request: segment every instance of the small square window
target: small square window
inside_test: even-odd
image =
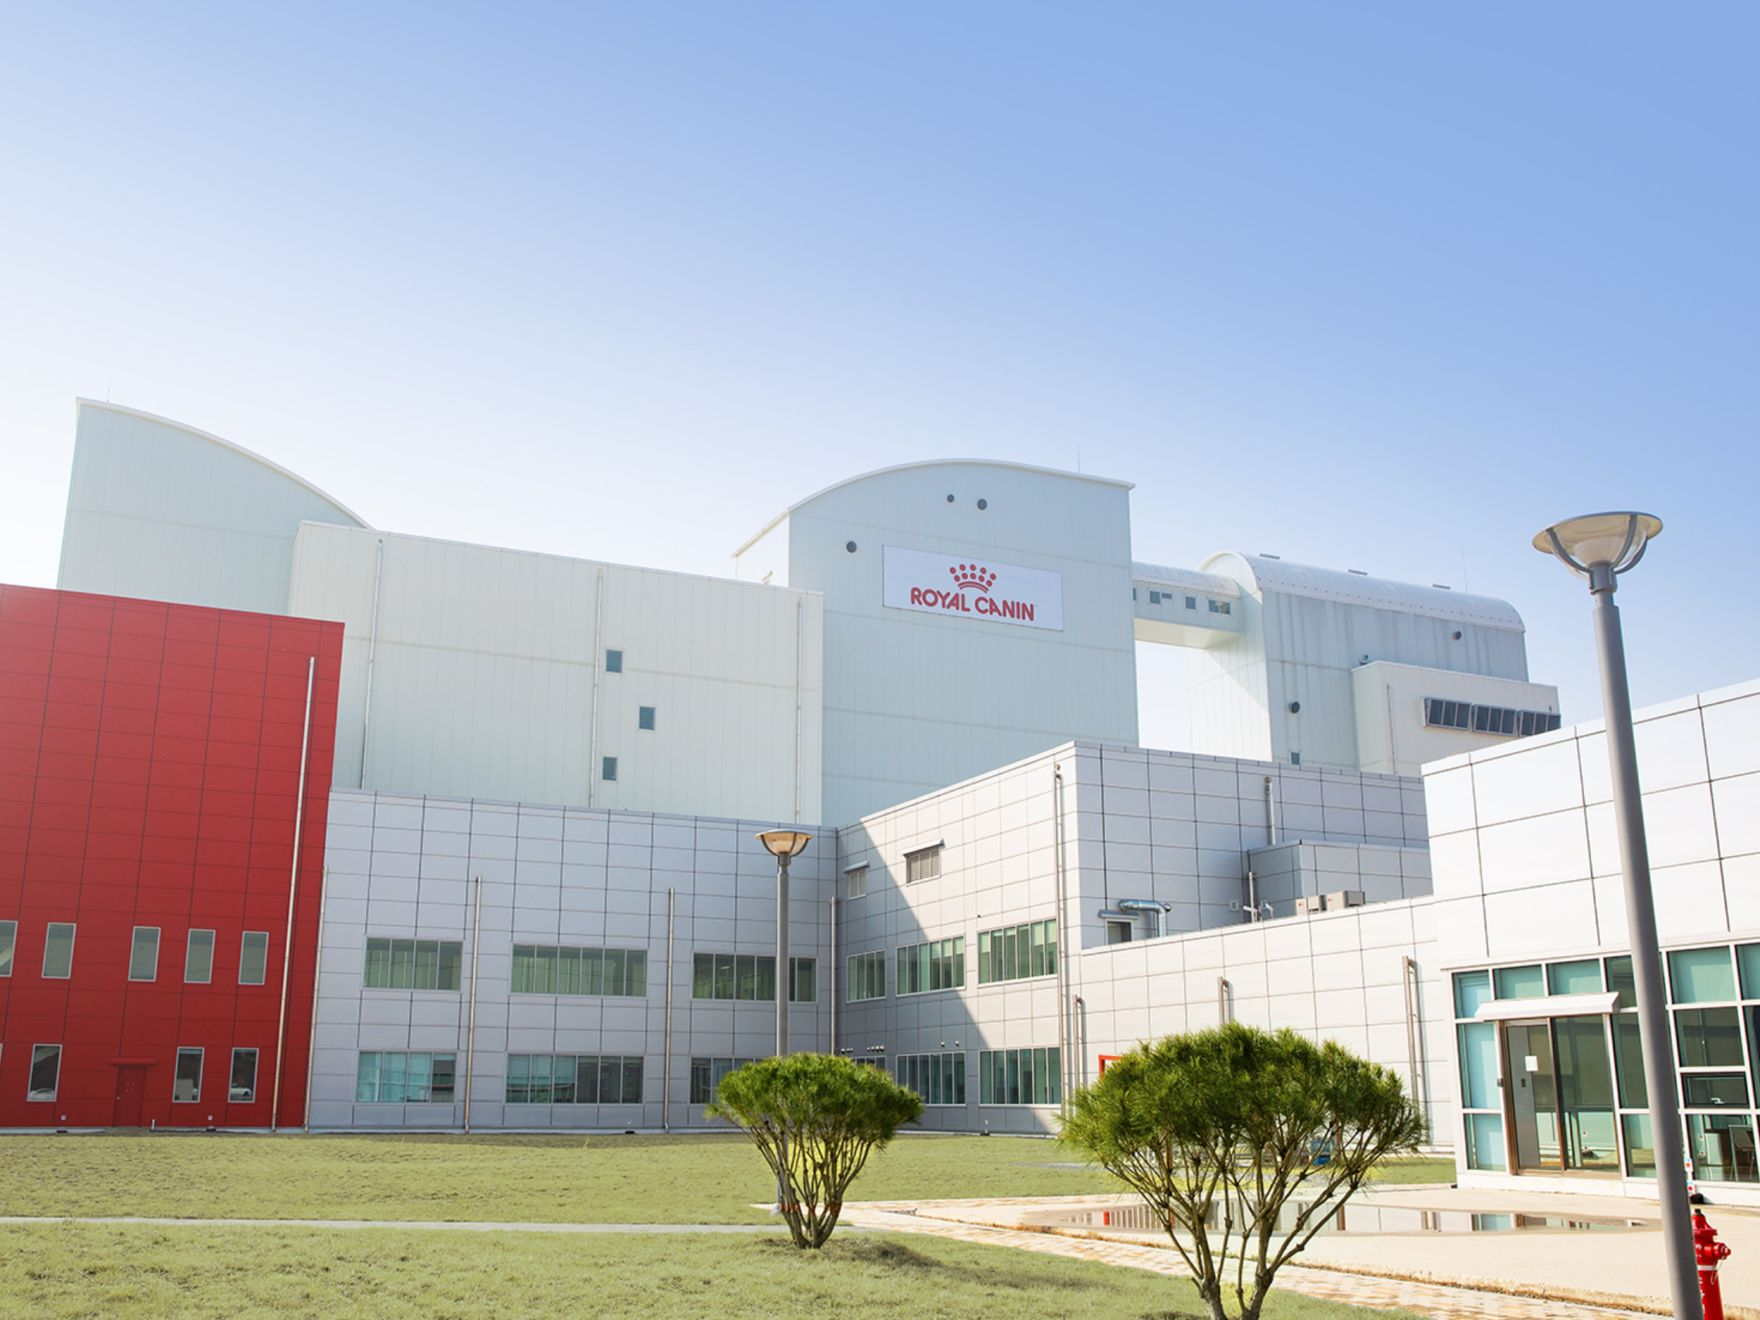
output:
[[[247,931],[242,935],[239,977],[239,985],[265,985],[268,943],[268,933]]]
[[[1290,763],[1294,766],[1299,766],[1301,763],[1301,753],[1298,751],[1292,751],[1290,754]]]
[[[1195,597],[1189,595],[1185,597],[1185,607],[1194,611],[1197,607],[1197,602]]]
[[[26,1101],[54,1101],[57,1097],[61,1045],[35,1045],[32,1050]]]
[[[865,896],[867,889],[868,866],[865,864],[849,868],[845,873],[846,887],[846,899],[853,899]]]
[[[10,977],[12,973],[17,925],[15,921],[0,921],[0,977]]]
[[[609,673],[623,673],[623,651],[608,649],[605,653],[605,671]]]
[[[618,758],[613,756],[602,757],[602,768],[601,779],[606,782],[615,782],[618,778]]]
[[[44,979],[65,979],[70,978],[76,928],[74,923],[52,923],[47,924],[42,974]]]
[[[258,1051],[254,1048],[240,1048],[232,1051],[228,1100],[237,1103],[254,1102],[257,1076]]]
[[[1149,603],[1152,605],[1160,605],[1162,602],[1162,592],[1151,589]]]
[[[185,983],[206,984],[211,982],[215,931],[206,929],[193,929],[188,934],[186,953]]]
[[[653,731],[656,727],[656,708],[652,706],[640,706],[638,710],[638,726],[640,730]]]
[[[179,1048],[176,1057],[172,1098],[174,1103],[194,1103],[199,1100],[203,1060],[203,1050],[199,1048]]]
[[[136,926],[133,931],[128,977],[130,981],[150,982],[156,979],[160,930],[156,927]]]

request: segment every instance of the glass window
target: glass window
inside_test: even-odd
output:
[[[714,973],[715,955],[706,953],[695,953],[693,957],[693,980],[692,997],[698,999],[710,999],[714,997]]]
[[[73,923],[49,923],[47,927],[42,975],[45,979],[67,979],[70,975],[76,927]]]
[[[1635,977],[1630,956],[1622,956],[1605,959],[1606,988],[1617,993],[1617,1008],[1630,1009],[1636,1007]]]
[[[57,1095],[61,1045],[35,1045],[33,1050],[26,1097],[28,1101],[53,1101]]]
[[[941,845],[936,845],[906,853],[906,882],[911,883],[939,878],[941,874]]]
[[[1472,1018],[1479,1006],[1492,998],[1491,993],[1490,973],[1486,971],[1456,973],[1453,978],[1456,1018]]]
[[[850,868],[845,873],[845,899],[853,899],[864,897],[867,891],[867,883],[868,867],[866,864]]]
[[[359,1056],[356,1099],[361,1103],[450,1102],[454,1099],[455,1055],[434,1053],[364,1052]],[[515,1058],[528,1056],[509,1056],[510,1073]]]
[[[1689,1114],[1687,1120],[1689,1155],[1693,1161],[1695,1178],[1704,1181],[1760,1182],[1760,1170],[1757,1166],[1752,1120],[1748,1115],[1729,1115]]]
[[[150,982],[156,979],[160,930],[156,927],[133,927],[128,975],[130,981]]]
[[[1622,1123],[1628,1176],[1655,1178],[1655,1154],[1648,1113],[1622,1115]]]
[[[439,1103],[449,1103],[453,1101],[455,1089],[455,1056],[450,1054],[434,1054],[428,1056],[430,1063],[428,1101]]]
[[[186,948],[185,982],[193,984],[207,984],[211,982],[215,934],[214,930],[190,930],[187,937]]]
[[[1681,1067],[1740,1068],[1744,1065],[1737,1008],[1732,1007],[1680,1009],[1675,1011],[1678,1058]]]
[[[258,1051],[253,1048],[234,1048],[232,1052],[228,1097],[231,1102],[246,1103],[254,1101],[257,1075]]]
[[[605,671],[609,673],[623,673],[623,651],[609,648],[605,653]]]
[[[639,706],[638,711],[638,729],[652,732],[656,727],[656,708],[652,706]]]
[[[15,920],[0,921],[0,977],[11,977],[15,949],[17,924]]]
[[[1736,953],[1742,997],[1749,999],[1760,999],[1760,943],[1737,946]],[[0,943],[3,943],[3,931],[0,931]]]
[[[1506,1167],[1506,1157],[1501,1116],[1496,1114],[1472,1113],[1464,1116],[1467,1151],[1467,1167],[1477,1170],[1503,1171]]]
[[[1668,956],[1671,992],[1674,1003],[1696,1003],[1730,1001],[1737,998],[1730,950],[1723,945],[1715,948],[1672,952]]]
[[[239,981],[240,985],[265,985],[268,941],[268,933],[247,931],[242,936]]]
[[[791,958],[791,975],[790,998],[791,1002],[806,1003],[816,1002],[816,960],[812,958]]]
[[[1749,1106],[1748,1090],[1745,1074],[1738,1072],[1693,1072],[1682,1074],[1683,1099],[1686,1108],[1720,1108],[1745,1109]]]
[[[1603,989],[1601,967],[1597,959],[1550,964],[1547,969],[1549,991],[1554,995],[1562,995],[1598,992]]]
[[[1060,1056],[1058,1048],[980,1051],[980,1104],[1056,1105],[1061,1102]]]
[[[1501,1108],[1498,1086],[1496,1027],[1492,1022],[1461,1023],[1458,1028],[1460,1057],[1462,1069],[1462,1104],[1468,1109],[1486,1109]]]
[[[1497,999],[1517,999],[1543,997],[1546,992],[1544,979],[1541,968],[1537,965],[1523,966],[1497,969],[1494,974]]]
[[[1615,1014],[1614,1019],[1614,1041],[1619,1103],[1624,1108],[1647,1108],[1647,1085],[1641,1048],[1641,1036],[1637,1016],[1633,1014]]]
[[[602,769],[601,776],[603,781],[614,782],[618,779],[618,758],[614,756],[607,756],[602,758]]]
[[[199,1048],[178,1048],[176,1055],[172,1102],[194,1103],[199,1100],[203,1063],[203,1050]]]
[[[848,1001],[853,1002],[883,998],[885,994],[885,956],[883,952],[877,951],[869,953],[851,956],[848,962]]]

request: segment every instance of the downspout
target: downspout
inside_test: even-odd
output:
[[[802,688],[804,661],[804,598],[797,597],[797,640],[794,693],[794,822],[798,824],[802,818],[801,750],[802,746]]]
[[[838,942],[838,896],[834,887],[830,902],[830,960],[829,977],[830,1009],[830,1029],[829,1052],[835,1056],[838,1052],[838,971],[839,965]]]
[[[1256,873],[1249,867],[1246,872],[1247,898],[1246,922],[1253,923],[1260,920],[1257,891]]]
[[[359,773],[357,787],[364,788],[365,772],[368,762],[368,751],[370,736],[370,718],[377,639],[379,628],[384,541],[381,537],[377,543],[365,688],[362,718],[362,740]]]
[[[319,986],[321,982],[321,963],[324,944],[323,932],[327,903],[327,868],[322,868],[320,882],[320,905],[318,925],[319,936],[315,951],[314,976],[314,1008],[308,1045],[308,1067],[302,1128],[309,1135],[313,1084],[315,1073],[315,1041],[317,1021],[316,1005]]]
[[[603,611],[605,580],[604,568],[596,569],[595,595],[594,645],[590,713],[588,763],[586,769],[586,806],[594,805],[595,789],[599,771],[598,744],[600,693],[604,660],[603,633]]]
[[[1267,774],[1264,778],[1265,794],[1268,815],[1269,841],[1271,846],[1276,846],[1278,842],[1278,825],[1277,820],[1274,775]]]
[[[665,1009],[663,1043],[664,1050],[663,1059],[662,1120],[663,1132],[670,1132],[669,1110],[672,1061],[673,1017],[674,988],[673,983],[674,963],[675,889],[668,888],[668,915],[665,969]]]
[[[296,812],[284,948],[283,967],[275,1058],[275,1076],[273,1084],[270,1132],[278,1131],[279,1103],[284,1072],[284,1049],[290,978],[290,967],[303,822],[303,814],[316,660],[315,656],[308,659],[308,676],[296,803]]]
[[[1409,955],[1402,958],[1402,979],[1404,983],[1410,1090],[1412,1101],[1419,1106],[1427,1138],[1430,1131],[1430,1117],[1427,1075],[1422,1066],[1420,1054],[1421,1025],[1419,1017],[1419,993],[1418,971],[1415,959]]]
[[[1055,826],[1054,835],[1054,870],[1057,910],[1057,967],[1058,1041],[1060,1073],[1060,1113],[1065,1119],[1068,1115],[1070,1062],[1069,1056],[1068,933],[1064,853],[1063,780],[1060,763],[1053,761]]]
[[[474,876],[473,893],[473,923],[471,969],[471,983],[467,1023],[465,1086],[462,1121],[465,1134],[470,1132],[473,1084],[474,1080],[474,1039],[478,998],[478,982],[481,918],[481,874]]]
[[[1230,1002],[1232,986],[1227,978],[1219,975],[1217,979],[1218,991],[1219,1024],[1226,1024],[1232,1021],[1232,1015]]]

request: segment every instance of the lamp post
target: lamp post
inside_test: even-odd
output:
[[[789,868],[791,860],[802,852],[813,837],[808,833],[794,830],[778,829],[757,833],[756,838],[778,861],[777,883],[776,1000],[776,1056],[780,1059],[789,1052],[789,1002],[792,985],[788,940],[789,892]],[[775,1213],[782,1212],[786,1199],[787,1148],[785,1142],[778,1151],[783,1165],[778,1177]]]
[[[1662,960],[1657,933],[1620,616],[1614,598],[1617,577],[1638,564],[1648,543],[1662,531],[1661,520],[1645,513],[1617,512],[1587,515],[1555,524],[1534,536],[1534,548],[1557,557],[1588,584],[1592,595],[1603,693],[1607,749],[1620,851],[1640,1030],[1673,1313],[1677,1320],[1701,1320],[1690,1207],[1684,1178],[1685,1160]]]

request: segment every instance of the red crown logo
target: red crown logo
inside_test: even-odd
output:
[[[949,571],[959,588],[971,588],[987,594],[996,579],[996,573],[980,565],[963,563],[950,567]]]

